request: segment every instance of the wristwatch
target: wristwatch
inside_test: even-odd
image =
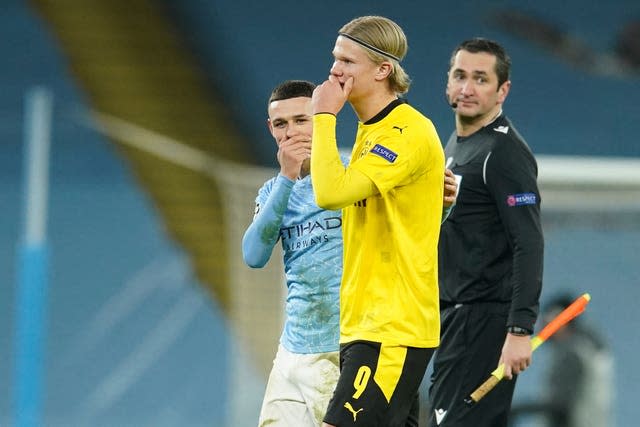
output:
[[[528,336],[532,335],[532,331],[528,330],[528,329],[517,326],[510,326],[508,327],[507,328],[507,332],[513,335],[520,336]]]

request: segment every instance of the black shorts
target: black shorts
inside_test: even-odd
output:
[[[509,308],[509,303],[476,303],[468,305],[452,306],[441,310],[441,344],[435,355],[429,395],[430,405],[428,423],[428,427],[506,427],[516,380],[504,379],[480,401],[469,408],[464,401],[474,390],[486,380],[497,366],[506,336],[506,326]]]
[[[397,346],[386,346],[379,343],[367,341],[354,341],[340,346],[340,376],[333,396],[330,402],[324,421],[338,427],[350,426],[367,427],[394,427],[417,426],[419,408],[418,403],[418,389],[434,349]]]

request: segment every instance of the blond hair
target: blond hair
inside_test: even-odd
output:
[[[344,35],[364,46],[368,56],[372,61],[379,64],[386,60],[392,63],[392,70],[388,78],[391,89],[399,95],[408,92],[411,80],[400,64],[408,50],[407,39],[401,27],[390,19],[380,16],[363,16],[354,19],[340,29],[339,34]]]

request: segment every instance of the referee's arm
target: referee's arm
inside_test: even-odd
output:
[[[536,183],[537,167],[535,160],[529,151],[513,142],[505,152],[496,151],[487,162],[487,183],[492,189],[496,202],[497,208],[513,253],[511,306],[507,323],[508,330],[499,363],[504,363],[504,374],[507,379],[511,379],[512,375],[522,373],[531,363],[532,350],[529,335],[533,332],[539,309],[539,300],[542,283],[543,259],[544,244],[540,216],[540,194]]]
[[[512,280],[513,293],[507,326],[516,326],[533,332],[539,309],[539,299],[542,285],[544,242],[540,216],[540,194],[537,184],[537,164],[531,153],[510,144],[510,149],[493,152],[487,163],[487,183],[494,195],[499,215],[502,222],[513,253]],[[510,205],[508,198],[514,196],[522,196],[523,200]]]

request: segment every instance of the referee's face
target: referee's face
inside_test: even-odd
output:
[[[495,71],[496,59],[494,55],[484,52],[472,53],[461,49],[456,55],[451,68],[448,74],[447,93],[449,100],[457,104],[456,112],[460,117],[469,120],[482,120],[487,117],[494,117],[500,110],[502,104],[506,98],[510,85],[509,80],[498,87],[498,77]]]

